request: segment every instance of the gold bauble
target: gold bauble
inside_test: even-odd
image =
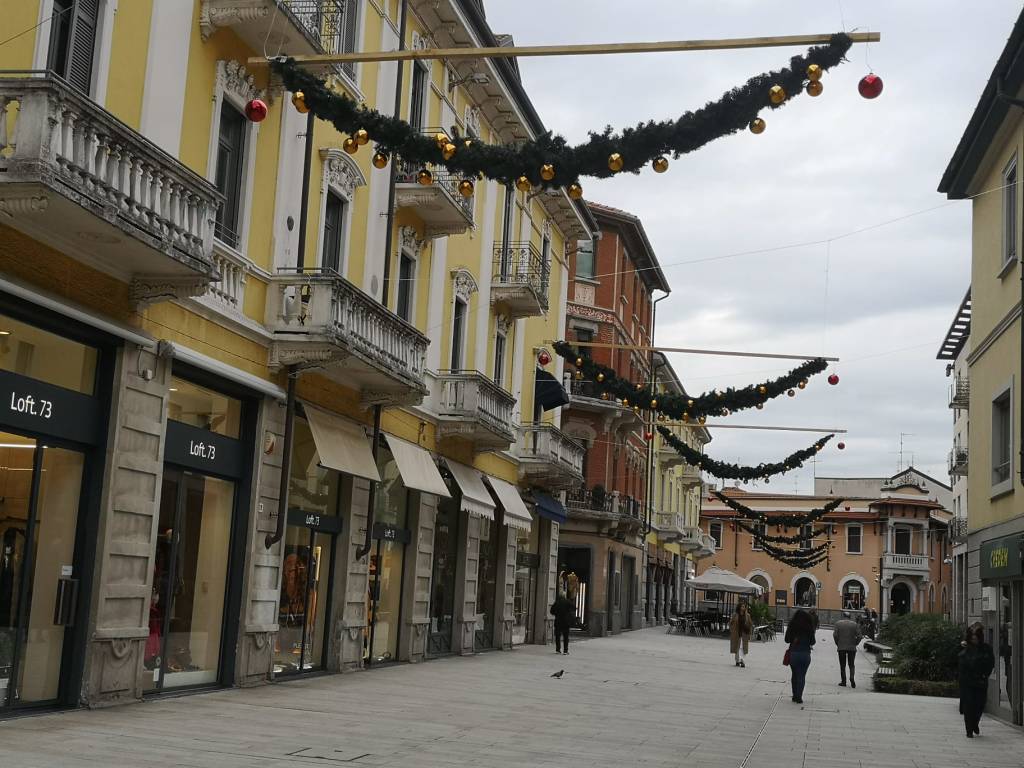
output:
[[[361,146],[366,145],[369,141],[369,136],[368,132],[364,129],[358,129],[354,135],[355,142]]]
[[[641,391],[643,388],[643,384],[639,383],[637,384],[636,385],[636,389],[637,391]]]
[[[758,403],[756,406],[757,409],[760,410],[764,407],[762,403]]]
[[[434,138],[438,148],[443,150],[446,144],[450,143],[449,137],[443,132],[436,133]]]
[[[473,143],[471,139],[465,139],[463,143],[465,148],[469,148],[471,147]]]
[[[650,404],[650,408],[653,409],[657,408],[658,404],[658,402],[656,399],[652,399]]]
[[[389,160],[387,155],[380,152],[373,154],[372,163],[376,169],[384,169],[387,165]]]
[[[573,183],[568,187],[567,191],[570,198],[575,200],[583,198],[583,189],[581,185],[577,183]]]
[[[621,171],[624,165],[624,161],[622,157],[619,153],[612,153],[608,159],[608,168],[613,172],[617,172]]]
[[[689,413],[684,412],[682,415],[682,420],[684,423],[688,423],[690,421],[690,417]]]
[[[730,411],[728,409],[724,409],[722,416],[726,417],[730,415]]]
[[[808,384],[807,380],[801,380],[798,384],[798,388],[802,390],[806,388]]]
[[[789,389],[786,394],[790,397],[794,397],[796,393],[794,389]]]
[[[417,180],[419,184],[426,186],[431,185],[433,181],[432,173],[427,169],[424,168],[417,172]]]
[[[706,417],[702,416],[698,418],[699,424],[704,425],[706,422]]]
[[[603,382],[605,378],[604,374],[599,372],[596,376],[596,380],[599,382]]]
[[[664,173],[669,168],[669,162],[667,158],[663,156],[657,156],[652,163],[653,170],[657,173]]]
[[[823,84],[819,81],[812,81],[807,84],[806,90],[808,94],[813,97],[819,96],[823,91]]]
[[[819,64],[810,64],[807,68],[806,72],[807,78],[811,81],[819,81],[822,76],[823,72]]]
[[[629,403],[628,398],[622,398],[622,404],[624,407],[628,407],[629,405]]]
[[[575,366],[579,367],[583,365],[583,361],[582,357],[577,357],[575,361]]]
[[[687,402],[687,406],[689,407],[693,407],[694,403],[695,402],[691,399],[690,398]]]
[[[442,156],[445,161],[449,160],[455,155],[456,151],[456,145],[452,143],[446,143],[442,149]]]
[[[607,392],[602,392],[601,395],[601,399],[606,401],[609,400],[609,393]]]
[[[474,185],[473,181],[466,179],[459,182],[458,189],[460,194],[465,198],[471,197],[474,193]]]
[[[524,176],[521,176],[516,179],[515,185],[518,190],[522,192],[528,192],[532,189],[532,185],[528,177]]]
[[[766,122],[762,118],[758,117],[751,121],[749,125],[749,129],[753,134],[758,135],[764,132],[766,126]]]
[[[632,410],[633,410],[634,413],[638,413],[639,411],[639,406],[634,405]]]
[[[293,105],[298,112],[304,114],[308,113],[310,109],[305,101],[304,94],[302,91],[296,91],[292,96],[291,100]]]
[[[758,388],[758,390],[759,394],[764,395],[766,395],[768,391],[766,386],[762,385],[761,384]]]
[[[769,94],[770,100],[773,105],[781,104],[786,99],[787,95],[784,89],[780,85],[775,85],[770,88]]]
[[[358,150],[358,144],[353,138],[349,137],[344,140],[343,145],[343,150],[350,155],[354,155]]]
[[[577,370],[575,373],[575,377],[578,381],[579,380],[583,378],[583,374],[581,371]]]
[[[550,164],[545,164],[541,166],[540,174],[541,178],[546,181],[550,181],[554,179],[555,175],[555,170],[554,165]]]

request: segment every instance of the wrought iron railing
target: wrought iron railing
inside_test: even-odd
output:
[[[550,271],[550,266],[538,248],[531,242],[498,242],[493,243],[493,284],[505,286],[521,286],[529,288],[539,297],[546,308]]]
[[[595,492],[595,488],[588,488],[584,486],[580,486],[567,491],[567,505],[572,508],[600,511],[611,513],[613,504],[614,494],[601,488]]]
[[[957,409],[965,409],[969,407],[970,391],[970,381],[968,376],[962,374],[955,377],[954,381],[950,384],[949,407]]]
[[[956,446],[949,452],[948,466],[950,476],[964,475],[967,471],[968,463],[968,449],[964,446]]]
[[[953,541],[961,541],[966,540],[968,533],[968,520],[964,517],[954,517],[950,522],[950,536]]]
[[[459,191],[459,185],[463,178],[450,172],[443,166],[428,165],[427,170],[431,172],[432,179],[431,186],[443,191],[450,200],[452,204],[460,208],[465,216],[472,222],[474,214],[474,200],[472,196],[464,197]],[[424,167],[399,160],[396,170],[396,183],[403,184],[418,184],[418,173]],[[425,133],[433,134],[441,130],[425,129]]]
[[[326,54],[350,53],[356,51],[357,20],[357,4],[349,0],[283,0],[284,6],[307,33]],[[340,64],[341,69],[350,77],[355,78],[355,65],[352,61]]]
[[[439,407],[441,416],[456,417],[480,422],[492,429],[507,434],[509,443],[515,439],[515,430],[512,420],[512,414],[516,402],[515,397],[482,373],[474,370],[445,370],[439,372],[438,378],[441,388]]]

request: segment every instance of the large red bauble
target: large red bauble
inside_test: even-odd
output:
[[[538,355],[538,361],[541,366],[547,366],[551,361],[551,355],[545,350],[541,350]]]
[[[828,383],[831,385],[837,385],[839,382],[839,376],[836,374],[831,374],[828,378]]]
[[[262,122],[267,116],[268,112],[268,108],[265,102],[259,99],[251,99],[245,106],[245,114],[248,119],[253,122]]]
[[[883,80],[872,72],[862,78],[859,82],[858,89],[861,96],[867,99],[874,99],[882,93],[883,89]]]
[[[839,442],[836,447],[840,450],[844,450],[846,446],[844,442]]]

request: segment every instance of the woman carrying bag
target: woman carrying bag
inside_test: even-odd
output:
[[[749,643],[753,627],[751,617],[748,611],[748,606],[746,602],[739,602],[730,621],[730,652],[734,654],[735,666],[745,668],[744,656],[749,653]]]
[[[958,660],[960,703],[960,711],[963,715],[967,738],[971,738],[980,733],[979,722],[986,703],[989,676],[996,663],[992,647],[985,642],[983,625],[977,622],[968,628]]]
[[[802,695],[804,690],[807,671],[811,662],[811,650],[815,643],[814,621],[805,610],[797,610],[790,620],[785,633],[785,640],[789,645],[782,663],[791,667],[792,702],[803,703]]]

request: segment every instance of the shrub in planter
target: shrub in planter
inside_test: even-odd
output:
[[[749,608],[754,626],[770,624],[774,621],[774,616],[771,608],[759,598],[753,598],[749,604]]]
[[[948,681],[931,681],[907,679],[899,676],[874,676],[873,681],[875,691],[900,694],[945,697],[957,697],[959,693],[957,683]]]
[[[958,656],[961,649],[962,628],[938,615],[918,614],[903,616],[890,627],[890,619],[883,629],[882,641],[894,648],[893,665],[897,677],[921,681],[955,681],[957,676]]]

